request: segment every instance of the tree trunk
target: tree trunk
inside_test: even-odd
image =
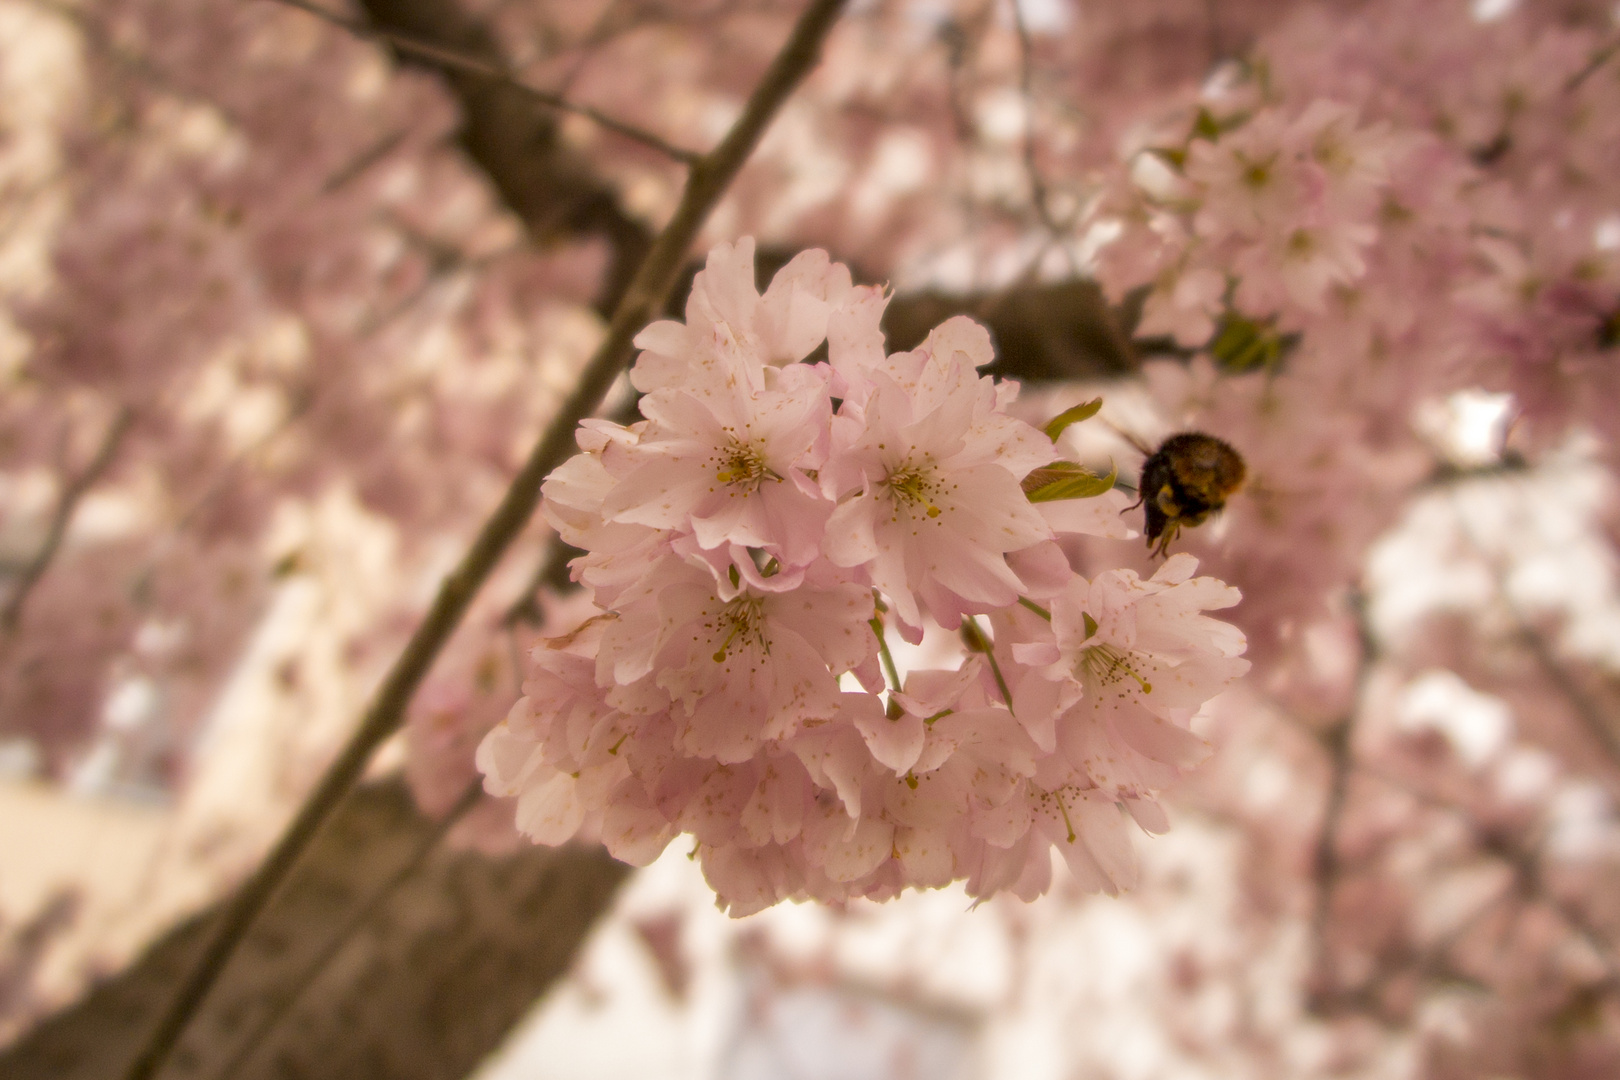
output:
[[[402,782],[389,781],[356,791],[265,914],[188,1031],[164,1076],[168,1080],[339,1078],[343,1080],[459,1080],[470,1072],[569,966],[587,932],[607,907],[629,869],[595,847],[536,848],[497,858],[433,843],[441,828],[418,811]],[[120,1074],[202,938],[213,908],[172,930],[126,970],[95,988],[82,1001],[38,1025],[0,1056],[0,1075],[10,1080],[103,1080]]]

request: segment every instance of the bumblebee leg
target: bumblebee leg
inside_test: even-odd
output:
[[[1166,525],[1153,549],[1152,558],[1167,558],[1169,545],[1179,535],[1180,527],[1180,522],[1172,518]]]

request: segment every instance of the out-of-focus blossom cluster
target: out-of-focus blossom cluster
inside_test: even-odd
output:
[[[1197,113],[1191,135],[1176,144],[1155,148],[1135,159],[1127,221],[1136,235],[1105,249],[1102,278],[1117,293],[1150,282],[1137,334],[1170,337],[1185,348],[1206,345],[1228,305],[1256,320],[1282,318],[1290,328],[1297,325],[1294,311],[1322,311],[1331,289],[1354,284],[1366,271],[1365,249],[1378,237],[1376,223],[1389,177],[1389,160],[1399,148],[1385,125],[1362,125],[1351,108],[1319,98],[1295,114],[1240,91],[1212,98]]]
[[[1613,71],[1588,68],[1600,43],[1588,33],[1555,28],[1529,17],[1484,21],[1466,5],[1377,4],[1348,20],[1303,8],[1262,36],[1244,61],[1229,63],[1128,138],[1082,226],[1098,245],[1097,275],[1113,299],[1140,299],[1136,336],[1146,351],[1178,355],[1144,364],[1153,402],[1168,424],[1218,430],[1244,448],[1252,481],[1224,523],[1225,550],[1207,551],[1211,571],[1241,587],[1248,599],[1240,619],[1269,681],[1311,715],[1333,715],[1350,708],[1343,679],[1323,679],[1315,638],[1344,635],[1333,612],[1356,580],[1366,552],[1420,482],[1451,467],[1424,436],[1420,414],[1462,391],[1512,394],[1512,417],[1503,426],[1521,453],[1554,449],[1572,420],[1613,430],[1609,319],[1620,304],[1612,190],[1594,179],[1611,171]]]
[[[1125,536],[1122,494],[1058,458],[1053,439],[1083,408],[1039,430],[1007,413],[1018,387],[978,375],[994,359],[988,332],[966,317],[947,320],[914,351],[888,355],[878,323],[886,300],[817,250],[800,254],[758,294],[752,240],[716,247],[693,287],[684,322],[662,321],[642,332],[633,377],[645,419],[627,427],[600,420],[582,424],[579,453],[545,483],[545,514],[566,541],[585,550],[572,571],[593,593],[601,613],[534,650],[524,696],[479,749],[479,763],[491,792],[518,796],[517,826],[538,841],[561,844],[585,827],[625,861],[647,864],[680,832],[692,833],[706,875],[732,914],[747,914],[786,898],[891,897],[907,886],[936,887],[961,878],[976,898],[1007,890],[1030,899],[1049,888],[1054,845],[1085,888],[1115,891],[1134,879],[1129,821],[1156,832],[1167,826],[1153,795],[1208,752],[1187,724],[1201,705],[1247,669],[1241,632],[1202,613],[1237,603],[1237,590],[1194,574],[1196,559],[1177,555],[1145,581],[1130,569],[1078,576],[1057,542],[1066,534]],[[929,627],[960,632],[955,666],[899,671],[890,640],[919,645]],[[804,362],[826,341],[825,361]]]
[[[1620,123],[1612,17],[1564,6],[1376,3],[1341,9],[1301,5],[1180,103],[1145,111],[1086,219],[1103,283],[1115,300],[1141,301],[1137,334],[1149,396],[1166,426],[1206,426],[1242,446],[1252,480],[1215,530],[1189,540],[1209,570],[1243,589],[1252,700],[1224,697],[1210,729],[1219,756],[1178,799],[1244,825],[1255,908],[1301,912],[1312,947],[1300,993],[1344,1035],[1371,1016],[1423,1048],[1415,1076],[1606,1074],[1613,1071],[1613,907],[1607,903],[1616,868],[1608,838],[1564,846],[1561,816],[1579,802],[1612,829],[1615,766],[1612,661],[1596,661],[1589,610],[1603,606],[1613,554],[1586,561],[1613,499],[1580,487],[1593,475],[1569,446],[1614,463],[1616,311],[1620,311],[1620,223],[1616,184]],[[1454,900],[1456,867],[1529,884]],[[1424,1027],[1459,984],[1472,988],[1446,1033]],[[1557,570],[1536,574],[1538,537],[1557,531]],[[1386,612],[1425,610],[1403,633],[1391,633]],[[1467,577],[1472,598],[1436,597]],[[1297,819],[1279,810],[1304,803],[1318,809]]]

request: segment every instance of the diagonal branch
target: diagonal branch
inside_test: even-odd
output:
[[[455,141],[490,180],[504,204],[522,220],[529,237],[540,246],[598,236],[607,246],[611,258],[592,304],[604,319],[610,318],[651,246],[654,235],[643,222],[624,208],[618,189],[600,175],[594,165],[561,138],[556,109],[548,107],[520,87],[460,67],[438,64],[395,45],[392,50],[402,63],[417,63],[437,73],[458,104],[462,122]],[[366,24],[398,38],[471,60],[494,72],[514,70],[492,28],[480,17],[465,10],[460,0],[357,0]]]
[[[49,567],[60,548],[79,503],[110,466],[132,420],[131,410],[126,406],[119,409],[90,463],[73,479],[61,493],[46,535],[35,555],[21,571],[12,593],[0,615],[0,632],[9,637],[17,628],[25,605],[33,589]]]
[[[1504,589],[1498,592],[1516,625],[1517,636],[1534,658],[1548,682],[1562,695],[1590,735],[1603,749],[1611,763],[1620,768],[1620,737],[1614,722],[1597,701],[1583,690],[1575,676],[1561,660],[1543,634],[1537,631],[1507,596]]]
[[[244,1068],[265,1045],[267,1038],[298,1003],[308,989],[325,971],[331,962],[377,912],[392,899],[399,886],[419,871],[437,846],[455,825],[483,799],[484,795],[481,780],[469,784],[451,808],[419,839],[412,856],[372,892],[369,898],[355,909],[293,982],[274,997],[267,1012],[240,1043],[227,1062],[215,1073],[219,1080],[229,1080],[242,1074]]]
[[[1611,764],[1620,767],[1620,735],[1612,719],[1596,700],[1587,694],[1544,636],[1536,629],[1512,596],[1508,588],[1507,571],[1502,559],[1493,555],[1481,538],[1475,534],[1464,506],[1452,490],[1451,501],[1463,538],[1484,564],[1491,578],[1494,594],[1514,625],[1515,635],[1536,661],[1546,679],[1563,697],[1592,739],[1599,744]]]
[[[606,130],[647,147],[684,165],[693,165],[702,157],[699,153],[673,144],[657,134],[622,120],[593,107],[572,102],[560,95],[529,85],[501,67],[460,52],[381,27],[367,21],[348,17],[306,0],[276,0],[281,3],[318,17],[359,37],[383,42],[404,54],[438,67],[472,75],[509,88],[551,109],[585,117]]]
[[[1616,38],[1594,52],[1584,66],[1567,80],[1563,88],[1566,93],[1574,92],[1588,79],[1612,59],[1620,50],[1620,38]]]
[[[429,611],[382,682],[353,736],[329,767],[279,840],[222,914],[207,943],[126,1074],[128,1080],[151,1080],[165,1064],[189,1021],[260,912],[360,776],[376,748],[399,728],[409,701],[505,550],[525,527],[538,501],[541,482],[572,450],[577,423],[592,413],[633,353],[632,338],[664,305],[689,245],[758,142],[777,110],[819,59],[821,46],[848,0],[812,0],[720,145],[692,166],[679,205],[628,287],[602,341],[570,395],[457,567],[442,584]]]

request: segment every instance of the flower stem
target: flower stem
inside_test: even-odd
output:
[[[1062,796],[1061,789],[1053,793],[1057,801],[1068,832],[1067,841],[1072,844],[1077,838],[1072,822],[1068,814],[1067,809]]]
[[[1009,688],[993,652],[993,644],[971,615],[963,618],[963,626],[970,629],[970,647],[983,653],[986,657],[999,690],[1008,707],[1009,711],[1013,711],[1013,704]]]
[[[1033,612],[1049,623],[1052,619],[1050,611],[1037,604],[1025,597],[1020,597],[1017,602],[1022,606]]]
[[[903,687],[895,662],[886,642],[883,624],[880,617],[874,616],[869,621],[878,643],[881,660],[892,691],[901,691]]]

